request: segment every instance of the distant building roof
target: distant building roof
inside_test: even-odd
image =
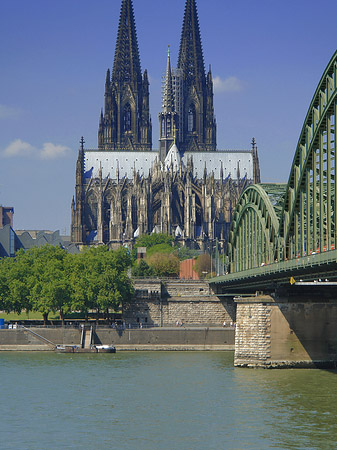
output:
[[[7,225],[0,230],[0,257],[9,256],[13,256],[21,248],[27,250],[34,247],[41,247],[47,244],[55,246],[60,246],[70,253],[79,253],[79,248],[74,244],[70,242],[70,236],[60,236],[60,231],[38,230],[20,230],[14,231],[10,225]]]
[[[175,167],[181,158],[183,165],[187,165],[188,159],[193,158],[194,174],[201,179],[206,165],[208,175],[213,171],[215,179],[220,179],[221,164],[222,165],[224,178],[229,177],[236,179],[238,168],[239,168],[241,178],[253,179],[253,155],[251,150],[221,150],[210,152],[191,152],[179,153],[175,144],[170,150],[165,161],[165,166],[169,167],[172,161]],[[133,176],[134,167],[141,176],[147,176],[154,162],[159,160],[159,155],[158,151],[111,151],[85,150],[84,155],[84,176],[89,179],[99,177],[99,172],[101,167],[103,178],[107,178],[116,179],[116,174],[118,169],[120,178],[126,177],[131,179]]]

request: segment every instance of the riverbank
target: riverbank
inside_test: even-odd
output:
[[[98,328],[94,330],[92,343],[99,345],[114,345],[118,351],[180,351],[184,350],[209,351],[234,351],[234,328],[206,327],[197,327],[161,328],[157,327],[142,329],[112,329]],[[0,330],[0,351],[54,351],[54,345],[80,345],[81,339],[81,330],[74,328],[26,328]]]

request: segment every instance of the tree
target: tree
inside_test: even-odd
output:
[[[65,250],[59,247],[47,245],[40,248],[34,248],[27,251],[27,255],[33,259],[32,272],[32,282],[30,294],[34,310],[42,313],[45,325],[46,324],[49,313],[59,311],[62,324],[64,324],[64,316],[71,308],[71,288],[67,271],[65,269],[65,261],[67,254]]]
[[[188,246],[183,246],[178,249],[178,256],[181,262],[182,261],[187,259],[191,259],[197,257],[199,254],[200,256],[200,250],[193,249],[186,247]]]
[[[149,235],[143,235],[137,238],[134,248],[132,252],[132,259],[135,261],[137,258],[137,247],[146,247],[148,256],[156,252],[168,252],[173,251],[173,244],[174,240],[173,236],[161,233],[154,233]]]
[[[33,308],[30,299],[30,292],[32,280],[32,266],[31,262],[23,250],[20,250],[15,258],[5,258],[0,261],[0,302],[1,308],[7,312],[15,312],[19,314],[24,310],[29,311]]]
[[[148,277],[155,276],[156,272],[154,268],[148,265],[148,264],[144,259],[140,259],[139,263],[135,263],[132,269],[132,275],[135,277]]]
[[[173,254],[161,253],[155,253],[147,259],[149,266],[153,268],[158,276],[167,277],[178,277],[180,269],[180,264],[179,260],[177,256]]]
[[[122,248],[116,251],[110,251],[105,246],[87,249],[76,255],[67,254],[63,248],[47,245],[40,248],[33,248],[25,252],[20,250],[15,258],[7,258],[0,260],[0,309],[9,312],[13,311],[19,313],[24,309],[28,311],[33,310],[42,313],[45,325],[47,322],[49,313],[59,311],[62,322],[64,324],[64,316],[71,310],[81,311],[88,315],[89,309],[103,310],[108,314],[110,308],[116,310],[124,303],[131,300],[133,292],[131,281],[126,272],[132,262],[128,249]]]
[[[128,250],[123,247],[115,251],[111,251],[105,246],[99,246],[101,247],[85,249],[79,254],[69,258],[69,266],[72,268],[70,277],[72,290],[73,305],[73,309],[83,311],[87,316],[89,309],[97,309],[97,311],[105,311],[107,316],[109,313],[109,309],[118,310],[123,303],[130,301],[133,294],[133,290],[131,281],[127,274],[127,270],[131,263],[131,258]]]
[[[205,253],[206,254],[199,255],[199,256],[196,261],[195,266],[195,270],[198,274],[200,278],[205,278],[206,276],[211,274],[211,258],[209,254]]]

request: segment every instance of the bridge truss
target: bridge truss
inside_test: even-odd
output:
[[[290,261],[310,256],[325,253],[328,261],[337,248],[337,177],[336,141],[337,91],[337,51],[324,72],[314,95],[304,122],[296,150],[289,178],[288,184],[262,184],[250,186],[242,193],[234,213],[227,248],[227,260],[230,272],[235,273],[263,267],[273,263],[277,264],[283,261]]]

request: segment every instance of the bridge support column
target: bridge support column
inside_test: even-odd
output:
[[[337,302],[317,302],[289,299],[275,300],[270,295],[236,299],[237,308],[234,366],[245,367],[281,368],[296,367],[337,367]]]

